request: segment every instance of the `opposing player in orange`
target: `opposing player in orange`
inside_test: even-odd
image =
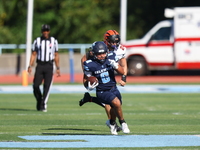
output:
[[[119,64],[124,69],[124,73],[122,76],[120,81],[119,82],[120,85],[122,86],[126,85],[127,67],[127,62],[125,58],[125,56],[126,48],[121,45],[120,42],[120,37],[119,33],[115,30],[108,30],[104,35],[104,42],[107,46],[108,47],[108,51],[111,51],[115,53]],[[79,101],[79,105],[81,106],[86,103],[89,102],[93,102],[105,108],[106,114],[107,112],[108,120],[107,119],[106,124],[110,129],[110,121],[111,113],[114,114],[115,114],[112,110],[110,106],[111,105],[106,105],[100,102],[97,97],[93,97],[87,92],[86,92],[83,98]],[[93,57],[93,55],[91,51],[90,50],[87,54],[82,57],[81,62],[83,68],[83,62],[89,59],[92,59]],[[121,129],[118,125],[117,127],[117,130],[118,132],[122,130]],[[86,79],[84,76],[83,80],[83,84],[86,80]]]

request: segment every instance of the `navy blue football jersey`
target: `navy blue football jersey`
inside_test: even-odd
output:
[[[116,54],[114,53],[109,53],[104,63],[101,63],[94,59],[91,59],[84,62],[84,74],[87,76],[94,76],[98,79],[99,83],[99,84],[96,88],[97,91],[103,91],[111,89],[112,87],[116,85],[115,74],[114,75],[114,70],[110,64],[109,59],[117,61],[116,60]]]

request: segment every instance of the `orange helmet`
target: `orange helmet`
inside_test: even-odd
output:
[[[117,48],[120,42],[120,37],[119,33],[115,30],[109,30],[105,32],[107,33],[104,34],[104,43],[108,46],[109,50],[110,48],[114,49],[116,47],[114,46],[115,47],[111,46],[114,45],[111,43],[116,43]]]

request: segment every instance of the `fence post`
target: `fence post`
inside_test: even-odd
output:
[[[70,82],[73,83],[74,81],[74,61],[73,63],[74,57],[74,51],[71,47],[69,50],[69,57],[70,63],[69,61],[70,67]]]

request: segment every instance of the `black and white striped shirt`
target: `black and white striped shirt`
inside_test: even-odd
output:
[[[55,56],[54,55],[55,52],[58,52],[58,44],[57,40],[53,37],[51,37],[47,39],[41,38],[43,37],[39,37],[35,39],[33,45],[33,50],[31,51],[36,51],[37,53],[37,63],[38,61],[42,62],[46,62],[53,61]]]

